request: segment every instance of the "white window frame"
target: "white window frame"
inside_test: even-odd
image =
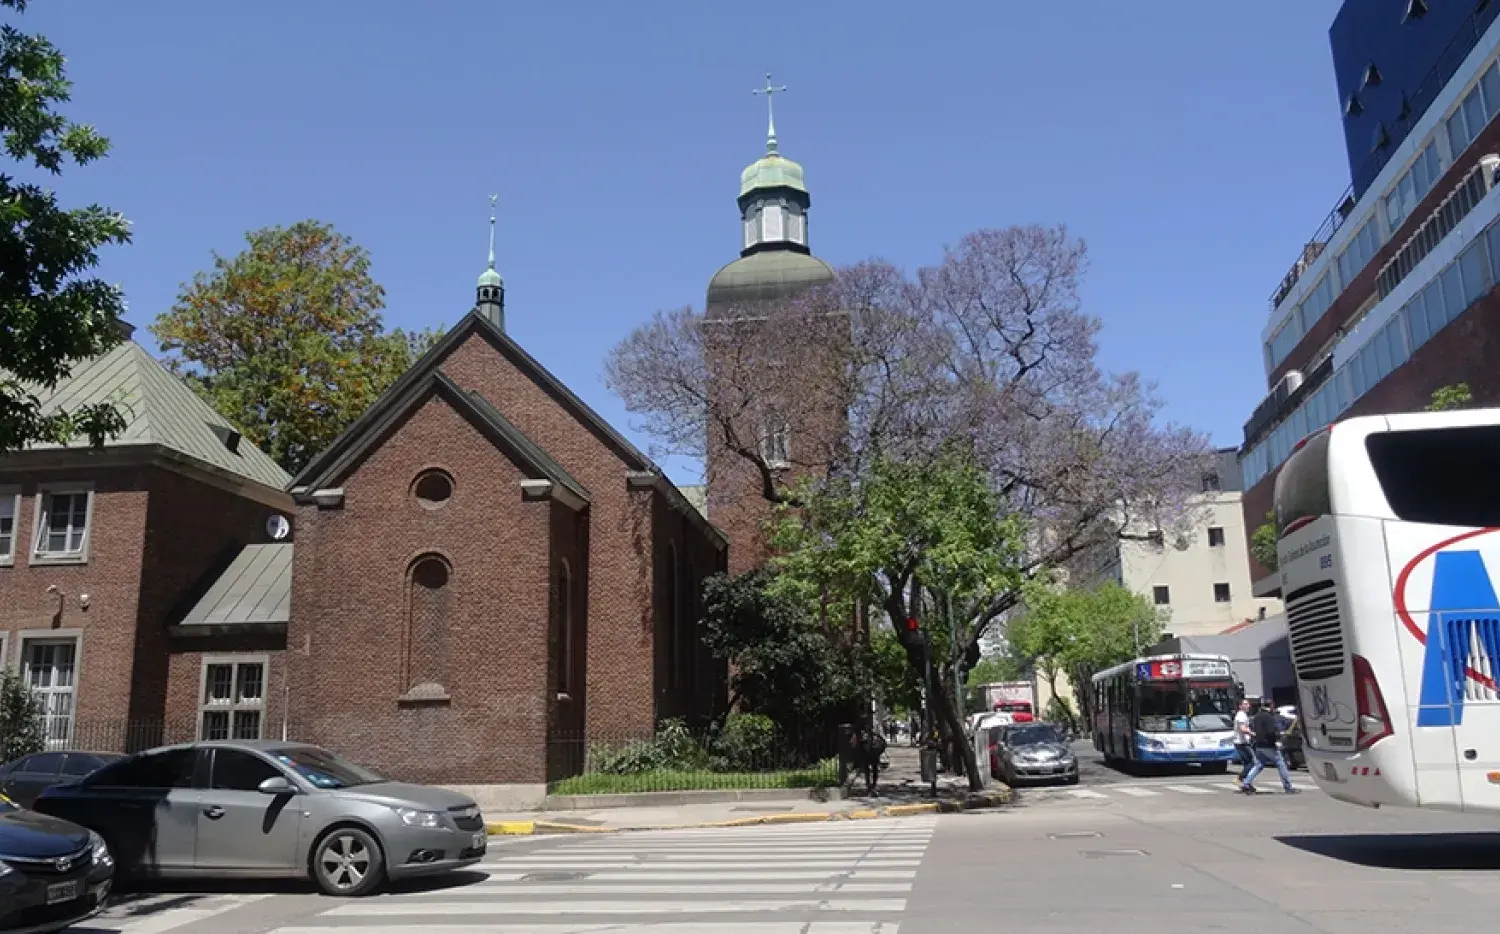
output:
[[[228,713],[228,739],[261,739],[265,737],[267,722],[267,696],[269,692],[270,656],[265,654],[222,654],[203,656],[200,665],[200,679],[198,691],[196,736],[202,741],[205,737],[206,716],[210,713]],[[211,703],[208,699],[208,674],[212,666],[230,666],[230,700],[226,703]],[[246,703],[237,697],[240,680],[239,674],[241,667],[259,666],[261,670],[261,697],[253,703]],[[255,712],[259,714],[256,736],[252,737],[235,737],[235,713]]]
[[[17,547],[16,547],[20,532],[21,504],[21,492],[18,486],[0,486],[0,503],[10,502],[12,509],[12,525],[9,544],[4,551],[0,551],[0,566],[12,566],[15,562]],[[4,654],[0,651],[0,667],[4,662]],[[3,641],[0,641],[0,647],[3,647]]]
[[[29,689],[41,695],[44,718],[45,745],[47,750],[64,750],[71,747],[76,728],[82,653],[82,636],[78,630],[46,630],[20,633],[20,649],[16,666],[17,672]],[[34,647],[68,645],[73,649],[70,684],[64,689],[54,684],[43,688],[32,687],[30,654]],[[67,714],[63,715],[52,712],[49,698],[64,695],[70,697]],[[61,736],[55,735],[54,722],[64,715],[66,719],[66,726]],[[57,667],[55,661],[51,669],[55,673]]]
[[[92,485],[82,484],[45,484],[39,487],[35,499],[31,559],[32,564],[83,564],[89,560],[93,523],[92,515],[95,497]],[[85,495],[84,524],[78,552],[49,552],[43,550],[50,520],[50,506],[52,498],[61,495]]]
[[[790,445],[791,427],[789,421],[778,413],[772,411],[766,419],[761,430],[760,445],[762,457],[768,467],[775,469],[787,469],[790,465]]]

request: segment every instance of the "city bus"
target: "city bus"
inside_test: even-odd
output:
[[[1500,603],[1490,569],[1500,564],[1500,409],[1355,417],[1318,432],[1301,441],[1276,478],[1274,497],[1279,573],[1300,700],[1307,767],[1320,787],[1335,799],[1366,806],[1388,805],[1479,812],[1500,811],[1500,702],[1495,683],[1500,655]]]
[[[1222,771],[1238,757],[1234,745],[1233,719],[1239,694],[1228,657],[1219,655],[1179,654],[1138,658],[1095,674],[1092,680],[1093,743],[1108,763],[1125,765],[1178,763]]]

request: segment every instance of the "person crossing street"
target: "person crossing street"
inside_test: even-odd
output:
[[[1299,791],[1293,785],[1281,749],[1281,737],[1278,721],[1269,698],[1262,700],[1260,709],[1250,720],[1253,747],[1254,761],[1240,783],[1240,790],[1246,794],[1257,794],[1254,782],[1264,768],[1273,765],[1277,768],[1285,793],[1294,794]]]

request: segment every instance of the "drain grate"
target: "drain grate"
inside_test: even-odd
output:
[[[1139,856],[1144,856],[1148,855],[1145,850],[1135,849],[1108,849],[1106,850],[1087,850],[1079,851],[1083,857],[1094,859],[1116,857]]]
[[[579,881],[587,878],[593,873],[576,871],[572,872],[556,871],[548,872],[544,871],[524,875],[519,881],[525,883],[557,883]]]
[[[1059,840],[1087,838],[1099,838],[1104,835],[1100,832],[1096,831],[1072,831],[1068,832],[1048,833],[1048,839]]]

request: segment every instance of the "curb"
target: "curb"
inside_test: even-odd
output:
[[[813,812],[780,814],[696,823],[659,825],[625,828],[602,827],[547,820],[502,821],[486,822],[486,829],[490,835],[604,834],[621,832],[727,828],[779,824],[819,823],[896,818],[933,813],[953,813],[1002,807],[1013,802],[1014,794],[1010,788],[1003,785],[993,790],[971,794],[961,799],[857,809],[840,812]]]

